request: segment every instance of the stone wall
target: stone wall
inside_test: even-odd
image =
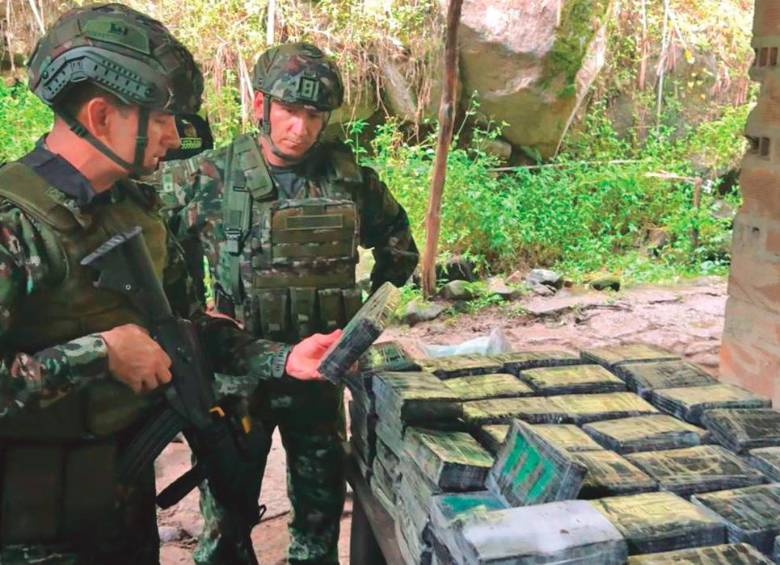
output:
[[[753,46],[755,50],[755,60],[751,70],[751,78],[761,84],[760,99],[748,118],[746,133],[750,144],[743,161],[740,181],[744,202],[735,220],[732,248],[732,263],[720,360],[720,370],[723,380],[735,383],[771,397],[776,405],[780,405],[780,68],[778,58],[780,43],[780,4],[775,0],[756,0]]]

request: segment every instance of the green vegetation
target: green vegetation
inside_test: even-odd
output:
[[[469,145],[454,148],[449,157],[440,246],[443,254],[459,254],[475,260],[483,270],[508,271],[523,267],[552,266],[579,280],[596,271],[620,272],[627,281],[658,281],[683,276],[725,273],[729,261],[730,217],[719,218],[713,213],[722,207],[737,208],[739,196],[732,192],[719,196],[717,178],[705,178],[701,207],[693,207],[693,183],[675,178],[701,175],[697,170],[724,171],[737,164],[745,148],[739,140],[749,106],[728,107],[721,119],[706,123],[683,134],[668,126],[652,128],[641,146],[618,137],[603,107],[595,104],[579,131],[574,133],[558,158],[539,167],[497,172],[498,161],[481,149],[485,140],[498,136],[500,128],[495,126],[477,129]],[[352,124],[352,143],[361,159],[376,168],[408,210],[418,241],[423,242],[423,220],[428,198],[429,178],[434,155],[435,135],[431,134],[414,144],[406,140],[393,120],[376,127],[369,147],[361,146],[356,137],[368,127],[362,121]],[[29,150],[51,123],[51,113],[20,83],[8,87],[0,81],[0,160],[11,160]],[[654,249],[652,235],[660,233],[667,242]],[[696,228],[700,235],[694,248],[691,233]]]
[[[0,81],[0,163],[15,159],[32,149],[36,140],[48,130],[52,123],[52,112],[29,92],[25,83],[14,83],[8,87],[4,81]]]
[[[462,254],[474,260],[483,271],[506,272],[525,267],[550,266],[577,280],[599,271],[620,273],[627,282],[726,272],[731,219],[727,212],[739,206],[737,189],[720,187],[722,175],[737,167],[744,149],[740,140],[751,97],[745,72],[750,62],[750,0],[702,0],[668,3],[627,0],[613,5],[608,27],[607,62],[583,107],[584,118],[571,127],[560,154],[550,162],[513,170],[495,170],[503,164],[483,150],[485,141],[500,135],[500,124],[478,124],[473,110],[449,159],[440,248],[442,254]],[[421,108],[429,102],[433,76],[439,73],[442,21],[439,5],[431,0],[389,0],[382,2],[323,0],[314,3],[276,2],[275,40],[313,40],[336,58],[345,75],[350,105],[379,106],[374,98],[384,81],[378,63],[383,57],[402,62]],[[194,53],[206,76],[205,112],[210,117],[218,145],[253,127],[248,105],[248,78],[255,56],[266,47],[269,1],[201,0],[194,2],[129,0],[129,4],[165,21]],[[423,242],[423,224],[436,136],[426,126],[407,128],[390,118],[376,127],[358,120],[349,127],[350,140],[362,160],[376,167],[408,211],[419,242]],[[10,160],[26,152],[51,123],[51,113],[21,85],[0,81],[0,160]],[[570,82],[607,1],[570,0],[562,4],[561,18],[569,32],[558,39],[549,62]],[[28,54],[37,33],[27,3],[15,1],[8,25],[16,53]],[[47,23],[73,2],[40,1]],[[693,205],[694,177],[703,179],[700,207]],[[657,102],[658,71],[666,72],[660,107]]]
[[[510,271],[521,267],[552,266],[579,280],[597,271],[618,272],[631,281],[662,280],[683,276],[723,273],[727,269],[731,219],[712,215],[718,208],[739,206],[738,196],[730,192],[719,197],[717,178],[704,178],[700,208],[693,207],[694,171],[692,157],[705,154],[712,169],[736,165],[745,148],[738,140],[747,115],[748,105],[728,109],[720,120],[709,122],[683,135],[666,125],[651,129],[644,144],[638,147],[620,138],[598,105],[588,116],[585,124],[556,159],[545,165],[499,172],[497,160],[480,149],[483,139],[498,136],[498,127],[478,130],[469,147],[456,147],[450,154],[442,215],[441,252],[464,255],[490,271]],[[408,211],[417,239],[421,241],[436,136],[432,134],[417,144],[406,143],[393,121],[378,126],[369,147],[361,147],[356,139],[350,140],[360,156],[380,173]],[[661,233],[666,242],[654,249],[652,235]],[[366,124],[355,123],[352,134],[360,133]],[[698,229],[698,242],[694,248],[692,232]]]
[[[580,68],[583,57],[601,21],[606,20],[611,3],[607,0],[578,0],[565,2],[561,8],[559,29],[566,30],[556,40],[548,63],[551,68],[548,72],[552,77],[560,73],[565,77],[565,83],[573,90],[573,86],[576,75]]]

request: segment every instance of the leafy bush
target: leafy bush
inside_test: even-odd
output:
[[[536,167],[521,167],[507,173],[498,172],[496,159],[481,150],[484,139],[497,136],[500,128],[478,129],[468,147],[456,146],[450,151],[442,214],[440,249],[443,254],[461,254],[477,261],[480,266],[498,272],[528,266],[553,266],[578,279],[602,269],[621,273],[632,280],[659,280],[676,276],[724,272],[727,265],[731,218],[718,218],[711,212],[725,201],[734,209],[739,204],[737,195],[717,196],[717,178],[701,178],[703,188],[700,208],[693,207],[694,177],[702,175],[701,168],[694,170],[693,157],[707,154],[709,168],[721,171],[736,164],[745,148],[737,140],[749,108],[745,106],[728,110],[720,120],[703,125],[684,135],[663,126],[651,130],[644,145],[638,148],[619,137],[598,107],[586,118],[587,123],[553,162]],[[422,241],[436,134],[431,134],[416,145],[405,142],[397,123],[391,121],[377,127],[370,147],[361,147],[357,136],[366,126],[362,123],[353,124],[351,142],[362,160],[376,168],[409,213],[416,239]],[[668,244],[658,249],[651,249],[649,237],[654,230],[667,233]],[[692,235],[698,229],[696,248]]]
[[[52,112],[36,97],[30,92],[25,84],[18,82],[8,85],[4,81],[0,81],[0,162],[15,160],[33,148],[36,140],[51,128],[53,117]]]

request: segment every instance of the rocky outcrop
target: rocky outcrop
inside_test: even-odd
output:
[[[555,154],[593,81],[603,66],[607,43],[606,25],[611,9],[611,0],[465,0],[459,30],[460,61],[459,104],[464,111],[469,106],[473,94],[479,102],[479,121],[505,122],[502,140],[483,150],[507,161],[513,148],[546,158]],[[379,48],[376,54],[384,106],[388,112],[405,122],[418,122],[425,118],[436,119],[442,80],[441,53],[433,53],[423,85],[410,78],[420,71],[413,68],[414,63],[391,49]],[[441,6],[442,14],[448,9],[444,0]]]
[[[508,123],[503,131],[504,137],[516,147],[529,148],[544,158],[554,155],[585,94],[603,65],[606,42],[606,24],[611,8],[609,0],[468,0],[464,3],[460,29],[460,64],[464,93],[477,92],[480,104],[480,111],[487,118]]]

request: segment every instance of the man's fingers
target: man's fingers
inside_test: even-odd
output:
[[[157,375],[153,373],[144,376],[142,380],[141,387],[141,392],[149,392],[157,388],[158,384],[157,379]]]
[[[158,346],[160,355],[163,364],[166,369],[170,368],[172,364],[172,361],[168,354]],[[155,345],[157,345],[156,342]]]
[[[342,333],[342,330],[338,329],[330,333],[326,334],[314,334],[312,337],[316,343],[318,345],[322,347],[328,347],[338,340]]]
[[[322,359],[324,353],[342,334],[342,330],[336,330],[328,334],[314,334],[293,347],[287,362],[286,367],[287,374],[292,377],[302,380],[320,380],[324,378],[317,369]]]
[[[157,372],[157,380],[160,385],[166,384],[170,382],[172,378],[172,374],[169,368],[170,364],[170,359],[168,364],[159,368]]]

